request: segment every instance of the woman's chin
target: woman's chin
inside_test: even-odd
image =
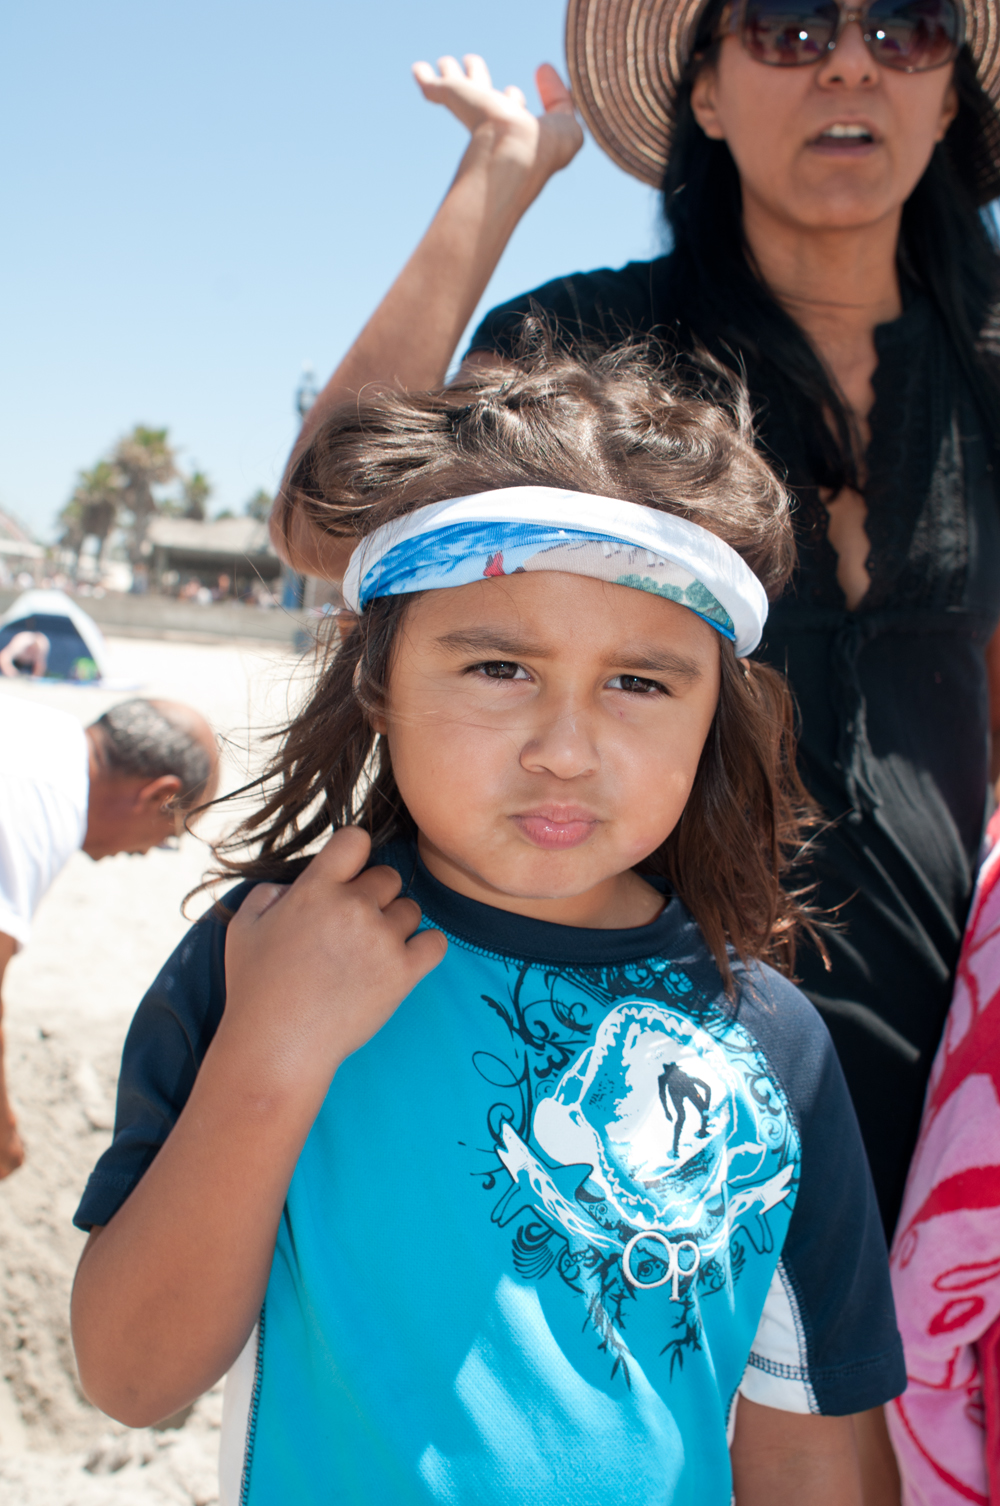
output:
[[[850,158],[845,154],[828,153],[807,148],[805,155],[782,193],[775,194],[773,184],[760,197],[760,208],[768,218],[784,222],[810,232],[863,230],[883,221],[899,209],[899,191],[874,156]]]

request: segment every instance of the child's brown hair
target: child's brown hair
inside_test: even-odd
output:
[[[794,549],[787,494],[755,447],[746,395],[731,384],[711,403],[665,374],[649,355],[634,350],[569,357],[543,337],[516,363],[466,374],[445,390],[422,393],[369,392],[327,419],[297,462],[278,504],[277,525],[286,530],[293,515],[327,535],[360,539],[391,518],[433,502],[496,488],[534,484],[606,495],[686,517],[721,537],[745,559],[772,598],[781,592],[794,566]],[[811,818],[810,803],[795,769],[792,708],[784,678],[766,665],[736,659],[731,643],[720,638],[721,684],[719,703],[686,808],[670,837],[640,865],[641,871],[664,876],[695,917],[728,985],[732,985],[727,950],[792,969],[796,929],[810,918],[802,897],[782,883]],[[332,828],[354,822],[368,829],[375,847],[414,829],[397,791],[385,741],[372,728],[371,714],[384,706],[396,635],[412,596],[376,599],[328,652],[311,699],[285,733],[280,750],[260,782],[266,800],[218,851],[224,872],[262,880],[290,880],[310,848]],[[237,856],[250,842],[260,843],[255,857]]]

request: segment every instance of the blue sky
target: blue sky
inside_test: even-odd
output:
[[[466,134],[446,112],[424,103],[408,73],[412,60],[479,50],[501,84],[519,82],[534,102],[533,69],[543,59],[562,67],[562,0],[325,0],[183,0],[7,6],[0,27],[0,126],[4,143],[0,390],[0,502],[46,538],[76,476],[136,422],[168,426],[186,465],[204,468],[216,489],[211,507],[238,509],[258,486],[274,486],[294,432],[292,397],[304,361],[329,374],[414,244],[450,179]],[[524,221],[493,280],[483,307],[562,272],[654,254],[661,242],[654,194],[617,170],[589,141],[570,169],[552,183]]]

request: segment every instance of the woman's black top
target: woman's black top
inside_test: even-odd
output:
[[[829,821],[816,843],[810,871],[819,905],[835,912],[841,925],[828,936],[831,970],[811,947],[799,951],[801,984],[827,1021],[852,1091],[887,1230],[895,1225],[919,1123],[925,1086],[948,1006],[981,841],[988,793],[989,723],[984,648],[1000,616],[1000,510],[985,428],[935,308],[918,294],[898,319],[876,329],[877,365],[866,486],[870,588],[857,610],[849,611],[836,579],[837,557],[827,537],[828,515],[808,468],[801,429],[775,368],[760,360],[747,369],[762,444],[797,498],[798,569],[783,598],[772,606],[759,657],[787,672],[799,708],[801,773]],[[558,322],[560,340],[612,344],[629,335],[663,334],[670,258],[562,278],[490,312],[475,334],[471,348],[509,352],[522,315],[541,309]]]

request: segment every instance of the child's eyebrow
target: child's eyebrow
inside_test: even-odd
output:
[[[623,650],[620,656],[613,660],[615,667],[635,674],[665,674],[677,679],[694,681],[702,677],[702,668],[696,661],[681,655],[656,649],[636,648]]]
[[[435,641],[447,651],[516,660],[522,657],[540,659],[551,657],[551,650],[509,634],[483,629],[465,631],[459,630],[442,635]],[[696,661],[682,655],[643,645],[632,645],[624,648],[606,659],[606,666],[637,675],[650,674],[663,674],[691,682],[701,678],[702,668]]]
[[[549,657],[550,650],[526,640],[486,629],[481,630],[455,631],[440,636],[436,641],[442,648],[459,653],[468,653],[497,656],[506,659],[516,659],[522,656],[534,658]]]

